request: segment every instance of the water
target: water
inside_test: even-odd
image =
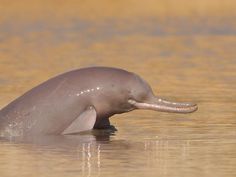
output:
[[[105,1],[95,4],[91,1],[72,1],[68,2],[44,1],[29,1],[25,0],[13,3],[6,1],[1,1],[0,24],[0,108],[32,87],[57,74],[76,68],[101,65],[119,67],[137,73],[148,81],[156,94],[169,99],[179,101],[192,101],[198,103],[200,109],[192,114],[172,114],[147,111],[137,111],[114,116],[111,120],[118,130],[116,133],[94,131],[75,136],[63,136],[39,137],[32,139],[16,139],[6,140],[2,138],[0,142],[0,173],[2,177],[19,176],[115,176],[186,176],[190,177],[205,176],[227,177],[236,175],[236,57],[235,49],[236,43],[235,5],[235,1],[203,1],[191,2],[183,0],[178,1],[148,2],[119,1],[115,3]],[[184,9],[181,3],[185,4]]]

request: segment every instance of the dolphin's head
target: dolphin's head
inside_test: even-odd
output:
[[[158,111],[169,112],[184,113],[188,113],[193,112],[197,110],[197,105],[192,103],[183,103],[173,102],[167,101],[158,97],[154,95],[152,90],[148,83],[138,76],[139,75],[122,70],[113,69],[113,70],[103,68],[103,70],[110,72],[104,72],[100,75],[96,75],[96,78],[98,78],[98,83],[95,84],[101,86],[94,98],[93,104],[100,115],[105,116],[109,116],[115,114],[127,112],[131,111],[135,109],[146,109]],[[94,79],[92,83],[94,85]],[[103,81],[101,85],[101,80]]]
[[[130,111],[134,109],[147,109],[157,111],[167,112],[182,113],[190,113],[196,111],[198,108],[196,104],[192,103],[187,103],[171,102],[163,99],[154,95],[152,90],[148,83],[138,76],[134,74],[133,76],[134,76],[132,80],[130,80],[128,89],[128,93],[126,101],[127,103],[123,104],[126,106],[127,111]]]

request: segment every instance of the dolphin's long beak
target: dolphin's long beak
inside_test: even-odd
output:
[[[190,113],[195,111],[198,109],[197,104],[191,103],[184,103],[172,102],[168,101],[155,97],[154,99],[153,97],[151,101],[143,102],[138,102],[133,100],[129,100],[130,105],[131,104],[138,109],[147,109],[152,110],[165,112],[182,113]]]

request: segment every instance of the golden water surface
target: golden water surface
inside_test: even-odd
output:
[[[137,73],[148,81],[156,94],[171,100],[196,102],[199,106],[199,110],[191,114],[172,114],[149,111],[135,111],[128,113],[114,116],[111,120],[118,130],[115,134],[104,131],[92,132],[74,136],[61,136],[37,138],[25,140],[0,140],[0,177],[16,176],[33,177],[95,176],[108,177],[128,176],[197,177],[230,177],[236,176],[236,15],[235,8],[236,4],[235,0],[162,0],[156,1],[152,0],[144,1],[125,0],[115,1],[103,0],[99,1],[85,0],[23,0],[19,1],[0,0],[0,104],[1,108],[29,89],[53,76],[66,71],[77,68],[100,65],[118,67]]]

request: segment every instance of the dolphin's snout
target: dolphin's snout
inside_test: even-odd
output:
[[[198,108],[197,104],[193,103],[188,103],[172,102],[158,98],[155,97],[155,98],[149,101],[145,102],[137,102],[133,100],[129,100],[130,104],[134,105],[137,109],[147,109],[152,110],[165,112],[182,113],[190,113],[196,111]]]

